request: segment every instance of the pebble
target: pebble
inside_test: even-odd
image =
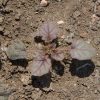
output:
[[[23,75],[22,73],[21,78],[22,83],[23,81],[23,85],[28,85],[29,81],[30,83],[29,78],[31,78],[27,75]]]
[[[20,11],[16,13],[18,14],[15,15],[15,20],[18,21],[20,20],[21,16],[21,12]]]
[[[65,21],[61,20],[56,23],[59,25],[64,24],[64,22]]]
[[[42,0],[40,4],[42,7],[46,7],[48,5],[48,1],[44,0]]]
[[[20,15],[16,15],[15,18],[16,21],[19,21],[20,19]]]

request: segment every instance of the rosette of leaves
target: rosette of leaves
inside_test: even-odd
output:
[[[88,60],[92,58],[92,57],[96,55],[96,50],[93,46],[86,42],[81,39],[79,40],[73,40],[72,43],[70,53],[72,58],[80,60]]]
[[[37,76],[41,76],[48,73],[50,70],[51,72],[51,65],[52,67],[51,60],[53,59],[58,61],[62,61],[64,59],[64,55],[62,50],[61,47],[58,47],[55,42],[52,41],[55,40],[57,38],[58,30],[57,26],[52,22],[46,22],[48,23],[44,23],[40,28],[37,33],[37,36],[40,36],[44,42],[45,43],[41,43],[42,47],[40,50],[38,47],[36,53],[35,51],[35,56],[33,61],[30,67],[31,71],[30,69],[32,75]]]
[[[11,41],[11,43],[8,47],[6,53],[9,59],[12,60],[25,59],[26,59],[26,48],[24,44],[21,40],[14,40],[16,41]]]

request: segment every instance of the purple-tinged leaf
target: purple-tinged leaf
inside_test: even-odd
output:
[[[38,54],[38,56],[34,58],[34,59],[30,67],[31,74],[35,76],[41,76],[48,73],[50,71],[51,67],[51,61],[48,57],[43,55],[44,54]]]
[[[38,35],[43,37],[42,38],[42,39],[47,42],[50,41],[51,41],[57,38],[58,30],[57,25],[56,27],[55,23],[51,22],[47,22],[43,24],[38,32]]]
[[[62,50],[59,49],[61,48],[57,48],[55,51],[54,49],[51,55],[52,58],[58,61],[60,61],[64,59],[64,55],[62,51]]]
[[[96,55],[96,51],[95,48],[86,42],[82,40],[75,40],[72,42],[71,49],[70,53],[72,58],[80,60],[86,60],[90,59],[94,56]]]

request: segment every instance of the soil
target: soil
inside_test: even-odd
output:
[[[3,46],[7,47],[12,40],[19,39],[23,41],[27,48],[28,57],[29,61],[28,62],[24,61],[17,63],[10,61],[7,57],[4,52],[0,53],[0,56],[2,59],[0,63],[0,100],[100,100],[100,46],[100,0],[48,0],[49,4],[45,7],[41,7],[40,2],[42,0],[0,0],[0,38],[1,46]],[[84,77],[81,76],[74,73],[73,75],[73,72],[71,68],[73,68],[74,64],[65,63],[65,64],[64,68],[59,68],[61,69],[56,68],[57,75],[54,70],[51,75],[49,74],[45,75],[42,77],[36,78],[38,77],[33,77],[31,78],[29,71],[28,73],[28,68],[32,58],[32,53],[34,52],[34,48],[33,44],[34,42],[34,38],[33,38],[36,32],[38,27],[44,22],[48,20],[56,22],[63,20],[64,22],[65,23],[58,25],[60,29],[60,32],[66,35],[66,37],[71,35],[76,38],[81,38],[89,42],[97,49],[97,53],[96,57],[93,58],[91,62],[91,66],[94,66],[92,72]],[[58,73],[62,71],[64,73]]]

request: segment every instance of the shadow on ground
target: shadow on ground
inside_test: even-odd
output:
[[[20,59],[16,60],[11,60],[12,64],[12,65],[21,66],[26,68],[27,64],[28,66],[28,61],[25,59]]]
[[[43,89],[41,88],[50,87],[51,79],[51,74],[49,73],[47,74],[46,74],[42,76],[38,77],[40,76],[32,76],[32,83],[33,87]]]
[[[58,61],[53,60],[52,63],[53,64],[52,68],[56,74],[62,76],[64,73],[64,66],[60,63],[62,62]]]
[[[81,78],[87,77],[91,75],[94,71],[95,67],[94,63],[90,60],[84,60],[80,61],[80,60],[73,59],[71,65],[70,63],[70,67],[69,71],[70,71],[72,76],[77,76]]]

